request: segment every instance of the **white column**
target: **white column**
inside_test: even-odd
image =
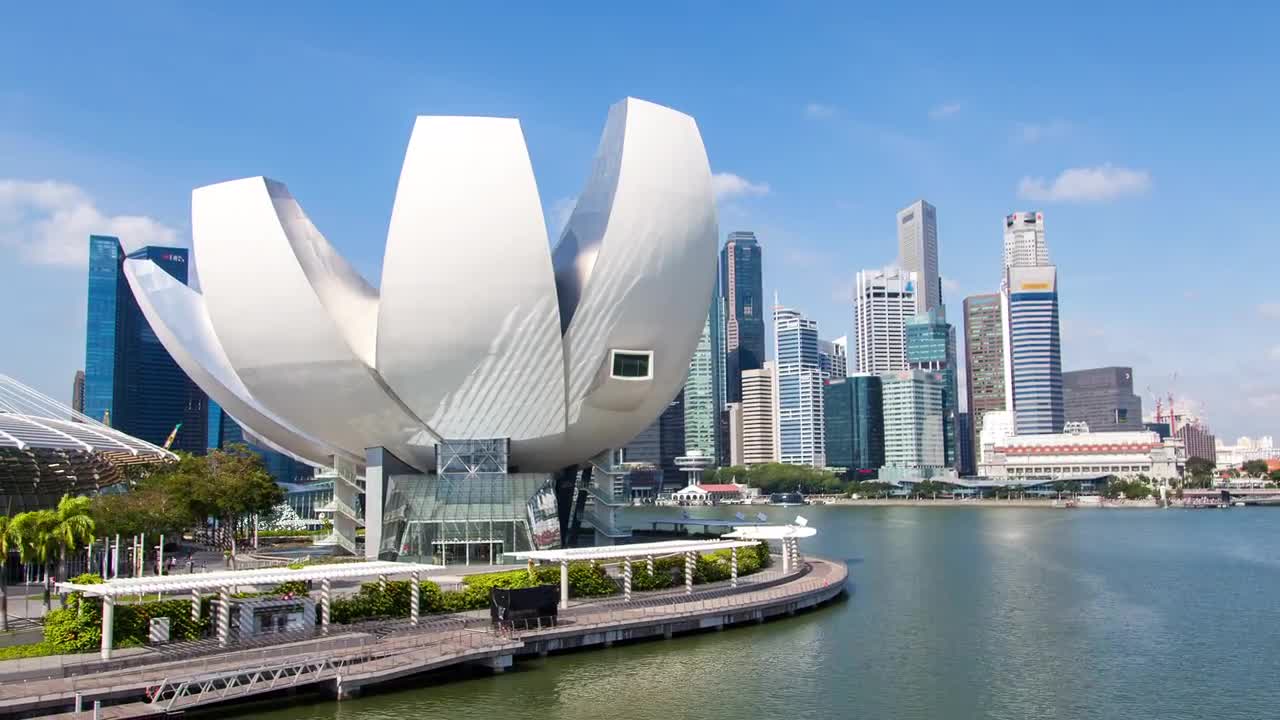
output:
[[[624,570],[623,574],[624,584],[624,600],[628,602],[631,600],[632,590],[632,562],[629,556],[624,559]]]
[[[561,572],[561,592],[560,609],[568,609],[569,591],[569,560],[561,560],[560,574]]]
[[[649,574],[653,575],[655,570],[654,565],[654,559],[652,553],[646,556],[647,569]]]
[[[217,634],[219,646],[224,647],[229,646],[230,636],[230,619],[231,587],[223,585],[219,591],[217,629]]]
[[[330,615],[331,581],[328,577],[321,580],[321,632],[326,635],[329,631]]]
[[[790,561],[789,540],[785,538],[782,541],[782,557],[783,565],[782,569],[784,575],[790,572]]]
[[[685,552],[685,576],[686,594],[692,594],[693,590],[693,578],[695,561],[693,552]]]
[[[120,550],[120,538],[119,534],[116,534],[112,551],[111,566],[111,578],[118,578],[119,548]]]
[[[419,573],[415,571],[411,573],[410,602],[410,623],[415,626],[419,624],[420,604],[420,586]]]
[[[378,576],[379,590],[385,594],[387,587],[387,577],[384,573]]]
[[[165,570],[164,559],[164,536],[162,533],[159,538],[158,551],[157,556],[160,573],[158,574],[163,574]]]
[[[193,623],[198,623],[201,616],[201,607],[202,605],[200,591],[193,588],[191,592],[191,604],[190,615]]]
[[[738,548],[734,547],[731,551],[731,587],[737,587],[738,583]]]
[[[114,611],[115,601],[113,596],[105,596],[103,599],[102,610],[102,622],[100,652],[100,658],[103,660],[109,660],[111,656],[113,642],[114,618]]]

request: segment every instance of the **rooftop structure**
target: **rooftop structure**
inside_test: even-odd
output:
[[[1171,480],[1180,477],[1186,457],[1182,442],[1176,438],[1162,439],[1153,431],[1131,431],[1096,433],[1072,424],[1070,432],[1011,436],[995,441],[979,467],[979,475],[995,478],[1015,478],[1046,477],[1058,479],[1091,478],[1106,475],[1131,478],[1141,475],[1160,480]]]
[[[63,494],[79,494],[112,485],[121,479],[120,469],[123,465],[177,461],[174,453],[106,426],[4,375],[0,375],[0,513],[11,514],[54,506]]]

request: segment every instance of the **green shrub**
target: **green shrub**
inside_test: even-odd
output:
[[[116,648],[143,644],[148,640],[150,619],[160,617],[170,617],[170,636],[173,641],[192,640],[202,638],[211,626],[211,601],[204,597],[201,604],[200,620],[193,621],[190,616],[191,604],[189,600],[174,599],[130,604],[117,603],[114,613],[113,643]],[[94,597],[85,598],[81,592],[69,593],[65,608],[51,611],[46,617],[44,627],[44,643],[55,653],[81,653],[95,651],[101,646],[102,599]],[[102,582],[97,575],[87,574],[71,579],[76,584],[98,584]]]
[[[282,596],[287,594],[291,594],[298,597],[306,597],[309,593],[306,581],[293,580],[281,583],[271,590],[270,594]]]
[[[0,661],[18,659],[38,657],[59,654],[57,649],[45,642],[31,644],[17,645],[0,648]]]

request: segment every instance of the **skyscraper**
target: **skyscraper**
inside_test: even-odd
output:
[[[1132,367],[1103,367],[1062,373],[1065,416],[1065,422],[1085,422],[1092,432],[1143,431],[1141,399],[1133,391]]]
[[[960,476],[973,476],[976,472],[976,466],[974,441],[971,414],[965,411],[964,413],[957,413],[957,471]]]
[[[954,327],[939,317],[937,309],[912,317],[906,324],[906,353],[909,368],[939,373],[943,380],[942,407],[945,467],[956,467],[958,461],[957,432],[958,394],[956,372],[956,344]]]
[[[938,265],[938,247],[936,209],[926,201],[920,200],[897,212],[897,230],[900,260],[903,271],[915,273],[920,286],[915,297],[916,308],[912,314],[918,314],[933,309],[940,309],[942,305],[941,284]]]
[[[671,487],[683,487],[683,476],[675,464],[675,458],[685,454],[684,393],[683,388],[661,414],[644,430],[622,448],[621,462],[650,464],[661,468],[664,486]]]
[[[846,377],[848,373],[847,350],[847,337],[842,337],[832,341],[818,340],[819,368],[824,379],[833,379]]]
[[[1005,371],[1010,391],[1007,395],[1007,408],[1013,412],[1015,434],[1042,434],[1062,432],[1065,420],[1062,378],[1058,299],[1055,266],[1012,267],[1007,270],[1007,287],[1005,291],[1007,318]]]
[[[1002,411],[1006,409],[1004,350],[1004,324],[1000,293],[967,296],[963,303],[966,358],[966,380],[967,406],[972,428],[969,440],[976,453],[980,453],[979,439],[985,414],[991,411]],[[974,457],[973,468],[981,458]]]
[[[719,409],[712,335],[712,317],[716,314],[713,306],[690,362],[689,374],[684,387],[684,443],[686,452],[697,449],[710,458],[718,457],[718,431]]]
[[[773,362],[766,362],[762,369],[744,371],[742,375],[741,430],[742,449],[740,462],[748,466],[777,461],[775,423],[775,368]]]
[[[868,474],[884,465],[884,436],[882,388],[880,376],[860,373],[852,376],[830,380],[824,387],[824,425],[826,462],[829,467],[847,468],[850,480]]]
[[[203,454],[206,440],[206,399],[204,393],[182,372],[152,330],[138,306],[123,272],[125,254],[118,237],[90,236],[84,395],[84,414],[153,444],[164,445],[175,427],[181,425],[171,449]],[[145,247],[128,256],[148,259],[182,283],[188,280],[188,250],[181,248]]]
[[[1216,438],[1210,431],[1208,427],[1197,423],[1187,423],[1178,428],[1174,435],[1183,440],[1187,459],[1197,458],[1211,462],[1216,463]]]
[[[273,450],[262,448],[252,443],[246,437],[242,427],[214,401],[210,398],[208,405],[207,438],[206,444],[209,449],[223,449],[232,444],[242,443],[246,445],[261,458],[266,469],[278,483],[293,483],[311,477],[314,471],[311,466],[282,453]]]
[[[85,374],[83,370],[77,370],[74,376],[73,383],[72,402],[71,406],[74,411],[80,413],[84,413],[84,396]]]
[[[908,370],[882,374],[885,466],[930,470],[943,468],[945,461],[942,409],[943,380],[940,374],[921,370]]]
[[[725,300],[718,267],[715,290],[712,302],[710,326],[711,349],[713,362],[715,405],[717,464],[724,465],[728,463],[727,455],[729,451],[727,409],[725,323]]]
[[[1005,217],[1003,268],[1046,266],[1050,264],[1047,246],[1045,241],[1043,212],[1015,212]]]
[[[765,334],[762,277],[762,256],[760,246],[753,232],[734,232],[729,234],[720,258],[720,279],[725,301],[725,377],[726,389],[725,402],[741,402],[741,375],[743,371],[761,368],[765,359]]]
[[[777,385],[777,426],[779,462],[820,467],[824,465],[824,456],[822,395],[823,378],[820,368],[816,322],[804,317],[798,310],[782,307],[774,307],[775,354]]]
[[[878,270],[865,270],[857,273],[855,295],[855,315],[857,370],[876,374],[906,369],[905,338],[905,321],[916,314],[917,274],[891,267]]]

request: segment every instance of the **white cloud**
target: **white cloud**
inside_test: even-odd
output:
[[[760,196],[769,194],[770,188],[767,183],[754,183],[733,173],[724,172],[714,174],[712,178],[712,186],[715,197],[720,200],[738,196]]]
[[[1070,133],[1072,125],[1062,120],[1055,120],[1042,124],[1031,123],[1019,123],[1014,136],[1015,141],[1022,144],[1032,144],[1047,140],[1060,138]]]
[[[827,119],[836,115],[837,111],[834,107],[820,103],[814,102],[806,104],[804,112],[806,116],[812,119]]]
[[[951,116],[959,112],[962,108],[962,104],[958,102],[948,102],[932,108],[929,112],[929,117],[936,120]]]
[[[29,264],[64,266],[84,266],[87,260],[89,234],[113,235],[119,237],[128,251],[148,245],[183,245],[176,230],[150,217],[125,215],[108,215],[102,212],[84,190],[73,184],[57,181],[31,181],[0,179],[0,247],[14,251],[21,260]]]
[[[1049,184],[1043,177],[1023,177],[1019,183],[1018,192],[1020,197],[1034,201],[1053,202],[1091,202],[1106,201],[1127,195],[1143,194],[1152,186],[1149,171],[1118,167],[1108,164],[1090,168],[1071,168],[1064,171]]]
[[[1280,302],[1269,302],[1265,303],[1262,303],[1257,306],[1257,312],[1265,318],[1272,319],[1280,319]]]
[[[569,220],[576,205],[577,196],[568,196],[557,199],[552,205],[549,210],[548,216],[551,241],[553,245],[558,241]]]

